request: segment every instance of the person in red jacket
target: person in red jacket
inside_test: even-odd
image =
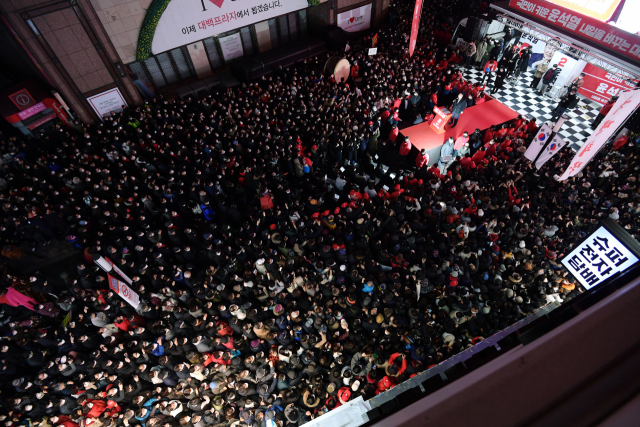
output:
[[[412,146],[411,141],[410,143],[409,137],[405,137],[400,147],[399,154],[402,156],[406,156],[410,153]]]
[[[421,168],[424,166],[428,165],[429,161],[429,156],[426,149],[422,149],[421,151],[416,158],[415,163],[417,168]]]
[[[498,145],[497,143],[496,145],[494,140],[492,140],[488,143],[484,145],[485,151],[486,149],[485,157],[490,157],[494,155],[498,147]]]
[[[389,376],[396,377],[400,376],[405,372],[407,365],[407,361],[405,355],[397,352],[392,354],[388,361],[388,365],[386,368],[386,372]]]
[[[392,129],[389,135],[389,140],[393,143],[395,142],[397,138],[399,133],[399,129],[398,129],[396,124],[395,123],[392,127]]]
[[[472,158],[472,162],[478,166],[482,161],[485,158],[486,152],[484,148],[485,147],[483,147],[474,154]]]
[[[600,109],[599,113],[594,120],[595,121],[591,124],[591,128],[595,130],[599,125],[603,119],[609,112],[619,97],[617,95],[612,97],[611,97],[604,106]]]
[[[487,85],[490,84],[492,75],[497,69],[498,65],[496,61],[494,60],[488,60],[484,66],[483,70],[484,74],[482,79],[481,84],[485,84],[485,79],[487,79]]]

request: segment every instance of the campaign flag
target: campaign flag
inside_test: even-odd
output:
[[[539,128],[538,134],[536,134],[524,155],[527,159],[533,162],[540,151],[548,141],[548,139],[552,131],[550,127],[545,123]]]
[[[373,36],[372,41],[372,48],[375,48],[377,44],[378,40],[378,33],[377,33]]]
[[[555,135],[552,139],[549,145],[545,148],[536,162],[535,165],[537,169],[541,168],[543,164],[557,153],[566,145],[566,141],[564,141],[559,135]]]
[[[415,50],[417,39],[418,32],[420,24],[421,12],[423,0],[416,0],[414,9],[412,25],[409,50],[410,57],[412,56]]]
[[[640,104],[640,90],[635,90],[621,93],[618,99],[604,119],[593,133],[589,137],[581,148],[577,151],[575,156],[564,173],[558,180],[563,181],[578,174],[596,155],[599,151],[617,131],[627,119],[637,108]]]

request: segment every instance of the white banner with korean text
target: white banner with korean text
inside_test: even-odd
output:
[[[292,12],[307,8],[308,0],[171,0],[158,21],[151,48],[153,54],[157,54],[216,35]]]
[[[618,99],[603,121],[590,136],[581,148],[577,151],[568,168],[558,180],[563,181],[578,174],[595,156],[599,151],[609,140],[614,133],[636,109],[640,103],[640,90],[635,90],[621,93]]]

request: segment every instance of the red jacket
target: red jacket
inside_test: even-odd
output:
[[[410,141],[403,141],[400,148],[399,154],[403,156],[404,156],[408,155],[411,150],[412,145]]]
[[[489,60],[491,61],[487,61],[484,67],[483,72],[487,73],[486,72],[487,68],[491,71],[489,72],[495,72],[498,66],[497,62],[494,60]]]
[[[397,128],[393,129],[392,129],[389,135],[389,140],[394,143],[399,133],[399,129]]]
[[[420,152],[416,158],[415,163],[417,168],[420,168],[428,164],[429,160],[429,155],[427,154],[423,156]]]

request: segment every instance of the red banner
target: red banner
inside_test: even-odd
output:
[[[594,44],[598,45],[632,60],[636,64],[640,63],[640,36],[626,32],[606,23],[558,5],[542,0],[510,0],[510,7],[545,22],[552,28],[562,27],[567,31]]]
[[[65,125],[69,126],[69,118],[67,114],[57,100],[50,98],[46,98],[43,102],[47,107],[53,109],[58,117]]]
[[[378,40],[378,33],[377,33],[373,36],[372,41],[372,48],[376,47]]]
[[[628,81],[623,78],[601,69],[591,64],[586,64],[583,71],[585,73],[584,84],[578,91],[579,94],[603,105],[613,96],[617,95],[624,90],[633,90],[635,87],[635,82]]]
[[[415,49],[419,27],[420,25],[421,11],[423,0],[416,0],[413,16],[412,27],[410,41],[409,51],[410,57],[414,54]]]

